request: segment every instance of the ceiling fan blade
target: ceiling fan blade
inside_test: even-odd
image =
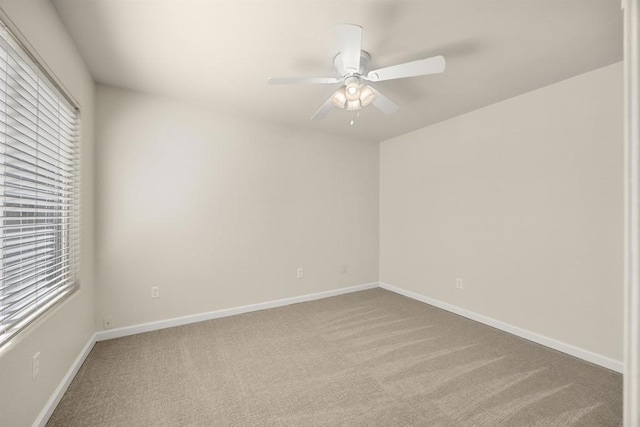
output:
[[[341,24],[336,26],[336,30],[338,37],[338,41],[340,49],[340,53],[343,63],[344,70],[348,73],[355,73],[359,72],[360,66],[360,60],[362,37],[362,27],[351,24]]]
[[[337,83],[341,81],[342,79],[335,78],[331,77],[323,78],[302,78],[294,77],[288,78],[269,78],[268,80],[269,84],[328,84]]]
[[[372,81],[380,81],[403,78],[440,73],[444,71],[446,64],[446,62],[443,56],[436,56],[425,59],[405,63],[370,71],[367,75],[366,79]]]
[[[324,119],[329,112],[333,109],[335,108],[333,104],[329,98],[314,114],[311,118],[313,120],[317,120]]]
[[[371,86],[369,86],[375,94],[376,96],[373,101],[373,105],[377,107],[380,111],[387,115],[394,113],[399,110],[399,106],[394,102]]]

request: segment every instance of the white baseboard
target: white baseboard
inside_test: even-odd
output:
[[[77,357],[48,401],[34,422],[32,427],[44,427],[72,381],[92,349],[96,342],[96,334],[94,333],[90,338]]]
[[[407,290],[385,283],[380,282],[380,287],[387,290],[445,310],[481,323],[545,346],[598,365],[623,374],[624,366],[623,362],[604,356],[583,349],[548,337],[529,331],[483,315]]]
[[[282,299],[214,311],[157,321],[125,327],[110,330],[100,331],[96,333],[96,341],[100,341],[157,330],[225,317],[283,306],[320,299],[370,289],[377,288],[379,284],[375,282],[350,287]]]

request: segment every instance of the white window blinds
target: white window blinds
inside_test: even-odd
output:
[[[49,308],[78,288],[79,264],[79,158],[78,140],[79,118],[77,111],[4,26],[0,24],[0,311],[0,347]]]

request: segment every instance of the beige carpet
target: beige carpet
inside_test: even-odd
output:
[[[372,290],[137,335],[97,343],[49,421],[48,426],[464,426],[621,426],[622,404],[622,380],[621,375],[455,315],[381,289]]]

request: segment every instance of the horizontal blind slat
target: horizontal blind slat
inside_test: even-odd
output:
[[[1,142],[4,147],[15,147],[17,143],[22,149],[25,152],[41,151],[37,145],[37,141],[31,138],[26,134],[19,131],[7,124],[4,129],[0,129],[0,135],[10,139]],[[70,166],[78,162],[77,153],[69,154],[66,151],[65,160]],[[51,152],[51,150],[47,150],[44,154],[52,160],[58,160],[58,152]]]
[[[38,156],[32,153],[27,152],[11,146],[11,151],[7,148],[4,153],[0,153],[0,165],[27,165],[33,167],[42,169],[43,172],[47,172],[49,176],[59,176],[69,180],[73,179],[73,174],[72,170],[65,170],[73,168],[67,164],[61,162],[53,163],[54,161],[42,159],[42,156]],[[0,147],[5,145],[0,143]],[[2,154],[4,154],[4,158],[2,158]]]
[[[57,137],[49,134],[49,133],[37,124],[30,122],[27,117],[17,115],[13,117],[8,117],[4,124],[6,125],[7,134],[11,135],[11,131],[16,132],[26,137],[42,146],[44,148],[55,154],[59,151],[63,151],[69,155],[73,155],[71,149],[62,144],[58,144]],[[60,148],[60,150],[54,150],[52,147]]]
[[[74,249],[70,245],[58,250],[42,254],[34,254],[28,257],[16,257],[13,263],[6,263],[0,271],[4,276],[13,276],[23,269],[27,270],[33,267],[37,267],[37,263],[45,263],[67,255]]]
[[[48,283],[57,279],[66,277],[70,274],[69,263],[48,267],[36,270],[29,276],[14,282],[3,289],[3,292],[0,296],[0,304],[8,306],[10,302],[15,302],[21,299],[23,293],[31,288],[37,289],[43,286],[43,283]]]
[[[46,300],[47,295],[49,295],[53,292],[59,292],[58,286],[51,286],[54,282],[54,280],[50,280],[42,283],[40,287],[34,289],[28,292],[23,293],[19,299],[11,300],[9,297],[7,300],[0,303],[0,312],[3,314],[5,321],[10,319],[19,320],[24,317],[26,313],[24,313],[29,306],[35,302],[42,303]],[[71,275],[67,274],[61,279],[65,279]],[[41,295],[37,295],[40,291]]]
[[[4,292],[10,292],[11,288],[17,277],[27,277],[39,271],[41,267],[39,265],[41,261],[33,261],[27,265],[25,264],[24,270],[17,272],[9,270],[5,271],[6,276],[1,276],[3,281],[8,281],[0,289]],[[61,265],[71,266],[70,261],[66,258],[67,252],[54,257],[53,256],[43,261],[45,263],[50,263],[54,266]]]
[[[0,133],[12,139],[6,143],[11,145],[12,141],[17,141],[34,150],[41,151],[45,150],[46,155],[53,159],[57,159],[60,150],[53,150],[47,145],[41,144],[45,138],[43,137],[39,139],[35,133],[29,129],[23,126],[18,122],[14,120],[13,122],[10,121],[4,122],[4,130],[0,131]],[[76,153],[72,153],[62,150],[67,159],[77,160]]]

